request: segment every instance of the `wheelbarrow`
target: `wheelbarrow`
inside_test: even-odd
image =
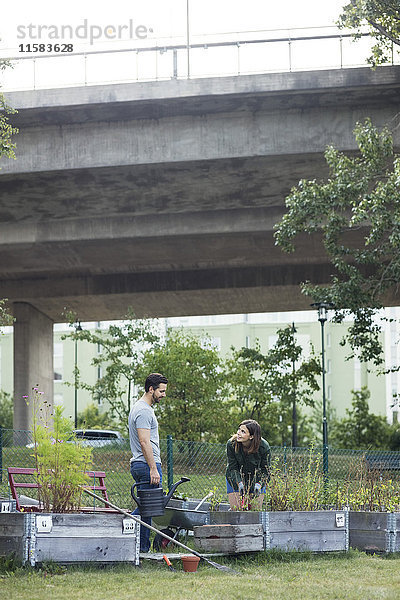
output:
[[[163,516],[154,517],[153,519],[160,530],[160,533],[156,535],[153,541],[153,550],[157,552],[164,550],[171,541],[162,536],[163,533],[176,540],[181,530],[186,530],[187,535],[189,531],[193,531],[194,527],[204,525],[208,522],[210,504],[205,501],[212,496],[213,492],[209,492],[203,499],[187,501],[175,499],[170,499],[165,507],[165,511]]]

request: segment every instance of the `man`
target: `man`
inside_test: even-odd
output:
[[[168,379],[159,373],[151,373],[145,380],[145,393],[133,406],[130,412],[128,420],[130,443],[132,455],[130,466],[131,473],[136,483],[148,482],[138,485],[138,489],[144,489],[160,485],[162,481],[162,474],[158,427],[157,419],[154,413],[154,408],[166,394]],[[148,552],[150,548],[150,530],[142,526],[140,532],[140,552]],[[151,524],[151,518],[143,518],[144,522]],[[140,514],[138,507],[133,514]]]

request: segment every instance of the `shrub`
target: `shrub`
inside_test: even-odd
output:
[[[85,472],[90,468],[92,461],[92,448],[82,446],[76,439],[73,432],[73,425],[71,421],[63,416],[63,408],[57,405],[52,412],[52,406],[42,398],[43,394],[37,387],[33,389],[31,401],[33,410],[33,444],[35,462],[37,473],[36,478],[39,485],[38,494],[39,500],[46,512],[66,512],[71,511],[79,507],[81,503],[82,487],[88,484],[88,478]],[[26,398],[28,405],[30,399]]]

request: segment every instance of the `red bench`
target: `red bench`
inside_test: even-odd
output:
[[[23,506],[24,512],[37,512],[43,510],[39,505],[21,505],[17,489],[37,489],[41,486],[37,482],[35,477],[37,473],[37,468],[25,468],[9,467],[8,470],[9,483],[12,496],[16,502],[16,508],[19,512]],[[105,472],[99,471],[89,471],[85,473],[94,482],[85,486],[95,493],[101,492],[103,498],[107,501],[109,500],[106,487],[105,480],[106,475]],[[26,480],[20,481],[20,477],[18,477],[18,481],[15,480],[15,476],[29,476],[31,480],[27,481]],[[78,510],[93,511],[95,507],[82,507]],[[97,508],[95,510],[107,510],[103,507]]]

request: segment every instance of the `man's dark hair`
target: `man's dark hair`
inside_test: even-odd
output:
[[[145,392],[147,393],[152,386],[154,391],[155,390],[159,387],[161,383],[167,384],[168,383],[168,379],[166,377],[159,373],[152,373],[147,376],[145,383]]]

